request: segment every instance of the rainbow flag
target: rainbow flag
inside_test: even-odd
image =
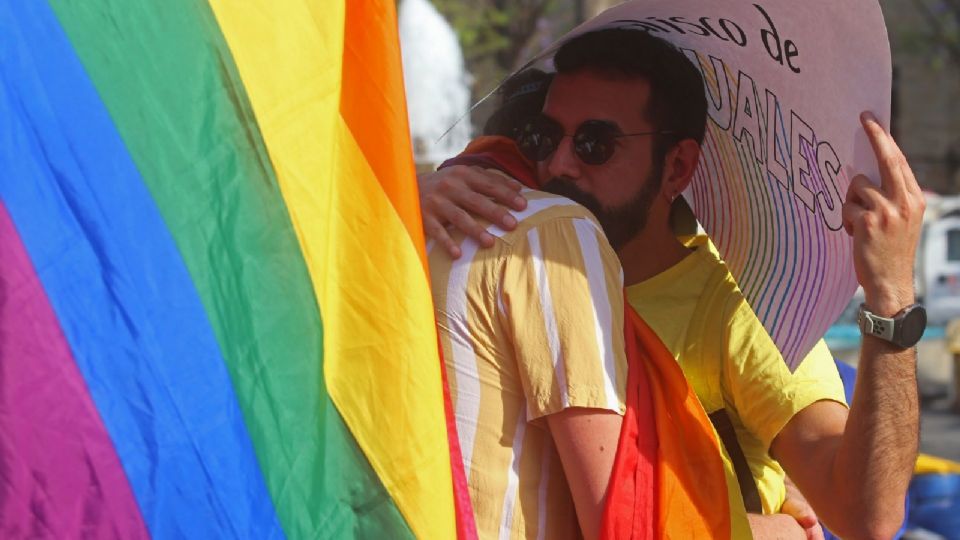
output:
[[[449,423],[427,278],[402,85],[394,0],[86,0],[0,1],[0,419],[0,537],[386,538],[470,536],[471,517]]]

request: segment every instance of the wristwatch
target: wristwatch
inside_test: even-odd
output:
[[[887,341],[898,347],[905,349],[912,347],[919,341],[923,334],[927,323],[926,309],[921,304],[911,304],[890,318],[882,317],[872,313],[866,309],[865,304],[861,303],[858,315],[858,324],[863,335],[874,336]]]

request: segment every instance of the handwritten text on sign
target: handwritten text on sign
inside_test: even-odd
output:
[[[810,124],[796,111],[784,108],[780,98],[771,90],[758,85],[748,73],[738,70],[734,80],[730,77],[729,63],[711,54],[709,66],[692,50],[684,48],[684,52],[701,71],[705,81],[716,81],[716,86],[707,83],[710,119],[719,127],[731,132],[735,140],[749,147],[757,163],[771,181],[775,181],[795,195],[810,212],[819,214],[829,229],[837,231],[842,227],[842,198],[838,180],[841,170],[841,161],[829,141],[820,141]],[[634,27],[653,33],[689,33],[731,42],[740,47],[748,47],[751,40],[741,26],[730,19],[702,17],[694,21],[682,16],[662,17],[651,16],[641,20],[617,19],[614,24],[623,27]],[[774,22],[761,6],[754,4],[767,24],[759,29],[759,38],[771,60],[800,74],[798,47],[794,41],[782,38]],[[816,168],[825,182],[815,182],[810,170]]]

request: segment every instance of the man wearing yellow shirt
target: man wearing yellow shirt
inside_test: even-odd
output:
[[[537,179],[546,190],[570,197],[596,213],[622,264],[628,299],[674,354],[708,412],[724,411],[746,460],[764,512],[776,511],[783,499],[782,465],[826,524],[843,537],[890,537],[903,520],[903,502],[918,444],[918,412],[914,350],[868,334],[863,341],[856,399],[848,412],[830,355],[820,344],[792,375],[721,262],[706,245],[686,246],[675,237],[668,222],[673,202],[689,183],[699,158],[699,139],[685,130],[684,120],[692,113],[705,123],[702,81],[684,88],[662,86],[657,71],[667,68],[661,59],[640,53],[655,38],[624,30],[607,30],[581,36],[562,46],[554,59],[558,70],[542,112],[519,138],[521,148],[537,163]],[[880,187],[863,177],[853,178],[843,210],[844,226],[854,239],[854,258],[858,279],[865,292],[865,308],[878,317],[891,318],[913,304],[912,267],[924,205],[919,187],[896,144],[870,116],[862,120],[881,167]],[[488,195],[497,195],[496,183],[482,171],[458,169],[446,174],[450,182],[460,181]],[[663,111],[663,93],[690,93],[690,111]],[[440,221],[453,212],[438,200],[425,207]],[[459,205],[499,217],[487,204],[458,203],[453,192],[450,207]],[[727,468],[737,467],[732,455]]]
[[[626,287],[627,300],[678,360],[685,375],[720,434],[725,461],[732,484],[740,488],[730,499],[735,504],[742,503],[746,512],[770,514],[780,512],[785,496],[784,471],[768,450],[777,434],[800,411],[817,401],[830,400],[845,406],[843,389],[830,352],[820,340],[794,373],[790,372],[773,342],[740,292],[734,279],[705,235],[684,242],[691,253],[676,264],[654,276]],[[741,475],[735,468],[738,452],[742,454],[749,472]],[[724,438],[724,430],[731,430],[736,439]]]

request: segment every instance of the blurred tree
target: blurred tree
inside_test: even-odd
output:
[[[472,93],[474,102],[481,99],[505,77],[536,53],[572,27],[575,23],[582,0],[431,0],[437,9],[446,17],[457,33],[464,51],[467,68],[473,77]],[[481,125],[490,112],[491,104],[487,103],[474,111],[472,120],[475,126]]]
[[[520,55],[540,29],[546,16],[555,12],[554,8],[559,4],[570,4],[559,0],[479,0],[471,2],[460,0],[433,0],[434,5],[448,18],[458,33],[468,62],[485,61],[492,62],[496,68],[504,72],[512,70],[522,62]]]
[[[943,65],[944,61],[951,63],[954,68],[960,68],[960,0],[910,0],[925,22],[925,28],[916,35],[910,37],[914,47],[932,49],[935,54],[930,57],[935,64]]]
[[[900,130],[905,142],[904,147],[919,177],[924,179],[925,187],[944,194],[960,193],[960,84],[960,0],[899,0],[912,14],[900,9],[899,17],[887,18],[894,50],[900,49],[899,63],[904,75],[897,93],[905,97],[896,109],[902,109]]]

